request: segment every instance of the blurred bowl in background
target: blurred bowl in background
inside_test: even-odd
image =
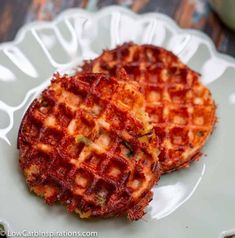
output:
[[[228,26],[234,30],[235,30],[235,0],[209,0],[210,3],[212,7],[217,13],[220,17],[223,22]]]

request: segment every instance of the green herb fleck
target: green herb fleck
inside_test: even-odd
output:
[[[129,150],[127,154],[125,155],[129,158],[132,157],[134,154],[134,150],[132,146],[129,142],[125,141],[123,141],[123,145]]]
[[[76,138],[76,142],[78,143],[82,143],[86,145],[90,145],[91,144],[91,140],[89,139],[83,135],[78,135]]]
[[[101,207],[105,205],[106,199],[105,194],[104,193],[100,193],[96,195],[96,201],[97,205],[101,206]]]
[[[48,107],[49,106],[48,102],[43,99],[42,98],[41,105],[43,107]]]
[[[204,132],[202,131],[198,131],[197,134],[200,138],[201,137],[204,135]]]
[[[49,105],[49,104],[45,102],[45,104],[44,102],[42,106],[44,107],[48,107]]]

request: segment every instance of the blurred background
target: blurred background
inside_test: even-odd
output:
[[[235,28],[235,20],[229,18],[229,11],[235,19],[235,0],[0,0],[0,42],[9,41],[13,39],[21,26],[29,22],[37,20],[41,21],[46,20],[51,20],[57,16],[62,11],[68,8],[78,7],[87,9],[91,11],[95,11],[106,6],[113,5],[115,4],[129,8],[138,13],[153,12],[160,12],[172,17],[182,28],[192,28],[201,30],[211,37],[219,51],[230,55],[235,56],[235,31],[232,30],[223,23],[218,16],[212,9],[210,3],[212,3],[217,12],[227,24]]]

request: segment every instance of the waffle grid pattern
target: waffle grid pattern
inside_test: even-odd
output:
[[[20,149],[20,164],[25,173],[29,185],[36,194],[44,197],[47,203],[51,204],[58,200],[65,204],[69,211],[79,213],[81,217],[121,215],[123,213],[128,213],[131,220],[139,219],[143,214],[143,210],[153,195],[150,190],[159,178],[159,171],[155,137],[148,133],[153,129],[150,125],[146,114],[140,113],[140,109],[144,110],[144,100],[135,83],[128,84],[100,74],[78,74],[74,77],[55,75],[50,87],[43,92],[41,98],[34,101],[25,115],[20,131],[18,145]]]
[[[112,50],[107,50],[99,57],[93,60],[85,62],[82,68],[84,71],[101,72],[116,75],[116,72],[120,67],[125,69],[130,79],[135,80],[139,82],[147,103],[146,111],[149,113],[154,124],[155,131],[160,140],[161,150],[159,158],[161,162],[163,173],[170,172],[179,168],[188,166],[190,161],[200,158],[201,153],[200,150],[206,141],[209,135],[212,131],[215,123],[215,105],[209,90],[200,83],[199,79],[200,75],[190,69],[179,60],[176,56],[162,48],[148,45],[139,46],[132,43],[127,43]]]

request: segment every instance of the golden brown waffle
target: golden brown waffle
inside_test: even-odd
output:
[[[34,100],[24,116],[19,132],[18,145],[20,152],[20,163],[31,191],[44,198],[49,205],[57,201],[66,205],[69,211],[78,213],[82,218],[89,217],[103,217],[123,215],[127,215],[130,220],[136,220],[142,217],[146,206],[152,198],[151,188],[158,181],[160,172],[157,152],[153,126],[149,123],[150,119],[145,111],[145,101],[136,82],[127,82],[108,77],[102,74],[84,73],[78,73],[74,76],[63,76],[55,74],[50,86],[43,92],[40,98]],[[121,73],[121,77],[125,77],[125,73]]]
[[[139,82],[143,93],[147,102],[147,110],[153,121],[156,134],[160,137],[161,152],[159,156],[163,172],[164,173],[170,172],[183,167],[187,167],[191,161],[199,159],[201,155],[200,151],[214,127],[216,118],[215,113],[216,107],[209,90],[200,83],[200,75],[192,70],[181,62],[179,58],[172,53],[162,48],[151,45],[139,45],[132,43],[126,43],[112,50],[107,50],[99,57],[93,60],[85,62],[82,67],[83,71],[107,73],[111,75],[116,75],[116,70],[122,67],[126,70],[130,79]]]

